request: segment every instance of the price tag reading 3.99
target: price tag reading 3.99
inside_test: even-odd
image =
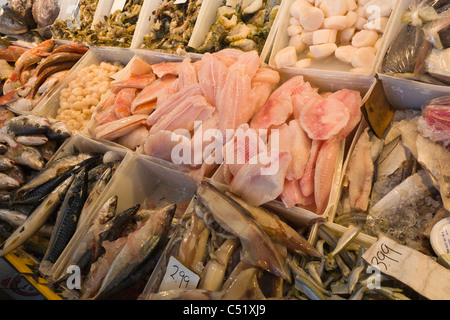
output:
[[[168,290],[173,289],[192,289],[196,288],[199,281],[199,276],[183,265],[182,263],[172,256],[169,260],[167,267],[166,272],[160,287],[160,291]]]
[[[372,258],[371,260],[371,264],[378,267],[383,266],[385,271],[387,270],[389,265],[386,260],[386,262],[383,260],[387,259],[388,259],[393,262],[397,263],[399,262],[398,257],[402,255],[400,252],[393,249],[388,246],[384,243],[381,243],[380,248]]]

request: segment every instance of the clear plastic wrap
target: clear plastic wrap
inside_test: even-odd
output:
[[[449,95],[434,99],[423,105],[422,110],[422,116],[419,120],[419,130],[423,136],[435,142],[440,143],[448,149],[450,146],[450,95]]]
[[[436,0],[417,0],[411,2],[409,9],[403,13],[402,18],[403,24],[387,52],[382,65],[382,73],[420,81],[433,84],[448,84],[448,78],[450,78],[450,74],[445,71],[450,69],[450,61],[446,59],[445,51],[450,45],[450,5],[448,1]],[[439,63],[440,72],[436,73],[432,67]],[[433,51],[432,61],[430,56]]]

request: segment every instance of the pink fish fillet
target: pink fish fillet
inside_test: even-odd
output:
[[[286,208],[292,208],[296,206],[296,205],[300,205],[305,207],[309,207],[314,204],[314,196],[305,197],[302,193],[301,186],[300,188],[299,180],[289,180],[285,179],[284,188],[282,193],[280,196],[281,201],[282,201]]]
[[[103,124],[95,128],[94,131],[96,138],[100,139],[113,140],[125,135],[129,133],[138,127],[146,122],[147,116],[145,115],[131,115],[131,116],[123,118]]]
[[[169,113],[181,103],[190,97],[196,95],[202,94],[201,86],[197,84],[185,88],[179,91],[175,94],[171,96],[161,105],[157,105],[157,109],[149,116],[147,121],[148,125],[153,125],[157,123],[161,117]]]
[[[150,134],[154,134],[161,130],[173,131],[177,129],[186,129],[191,132],[194,128],[194,120],[202,121],[209,116],[216,110],[208,103],[203,95],[196,95],[188,98],[172,110],[172,111],[161,117],[157,123],[151,127]]]
[[[244,52],[241,50],[231,48],[227,48],[214,53],[213,54],[213,55],[223,61],[227,66],[227,67],[230,66],[235,63],[238,59]]]
[[[304,105],[299,119],[302,127],[311,139],[318,140],[325,140],[329,139],[340,132],[347,124],[350,118],[350,111],[341,101],[330,97],[320,100],[316,99],[311,103]]]
[[[300,180],[300,184],[302,192],[304,196],[308,197],[314,194],[314,179],[316,163],[319,152],[323,143],[323,140],[312,140],[310,153],[306,167],[303,175]]]
[[[225,85],[219,93],[217,107],[219,114],[220,129],[224,132],[228,129],[236,129],[240,124],[247,123],[253,115],[254,111],[254,101],[251,95],[251,80],[247,73],[244,70],[236,69],[229,72],[226,79]]]
[[[330,95],[329,98],[333,98],[343,102],[345,106],[349,109],[350,114],[350,118],[347,124],[337,135],[339,139],[343,139],[347,137],[359,123],[361,119],[362,115],[361,109],[362,103],[362,99],[359,91],[344,89],[342,89]]]
[[[256,113],[251,122],[251,127],[255,129],[269,129],[270,127],[280,125],[286,122],[293,112],[293,107],[292,96],[300,93],[311,88],[309,83],[305,82],[302,76],[296,76],[285,82],[272,93],[264,106]]]
[[[179,69],[179,73],[178,77],[179,81],[178,86],[179,84],[179,90],[180,90],[191,85],[198,84],[197,72],[196,71],[192,63],[190,58],[185,58],[180,65]]]
[[[200,85],[204,94],[212,105],[216,106],[218,102],[217,99],[218,93],[223,87],[225,83],[227,75],[227,67],[224,62],[217,58],[213,55],[209,53],[205,53],[201,61],[201,65],[200,69],[198,73],[198,77]]]
[[[263,204],[276,199],[283,191],[286,172],[292,158],[290,154],[286,152],[282,152],[272,158],[272,162],[269,164],[254,164],[248,163],[241,168],[233,179],[230,186],[230,190],[234,193],[239,196],[250,205],[255,206],[259,206]],[[275,172],[264,172],[263,169],[268,169],[271,165]]]
[[[351,209],[366,211],[368,207],[370,194],[372,187],[372,183],[374,171],[374,166],[371,155],[371,143],[367,131],[365,131],[358,140],[349,162],[347,173],[349,184],[349,200]]]
[[[152,67],[146,62],[138,58],[135,59],[134,58],[130,64],[130,72],[133,77],[134,75],[134,77],[152,73]]]
[[[264,105],[267,101],[275,87],[280,81],[280,76],[278,72],[274,70],[264,67],[260,67],[257,71],[252,81],[252,91],[255,101],[255,113],[257,113]]]
[[[171,85],[177,78],[174,76],[169,75],[162,78],[156,80],[150,84],[144,87],[143,90],[138,93],[136,97],[133,101],[131,105],[131,113],[139,106],[143,104],[146,104],[158,99],[158,98],[163,92],[162,90]]]
[[[153,73],[157,75],[158,78],[162,78],[165,75],[171,74],[172,75],[178,76],[181,63],[182,62],[162,62],[155,64],[151,65],[152,67]]]
[[[190,149],[190,140],[185,137],[169,131],[162,130],[153,135],[149,135],[143,145],[143,153],[146,155],[171,162],[172,162],[172,150],[177,146],[183,145],[188,149]],[[182,157],[184,155],[179,155]]]
[[[112,81],[111,85],[113,87],[128,88],[132,88],[141,89],[141,90],[156,80],[156,76],[152,73],[148,74],[146,74],[138,76],[128,78],[128,79]]]
[[[292,133],[291,148],[292,163],[286,175],[286,179],[291,180],[296,180],[300,179],[303,175],[309,158],[311,147],[311,140],[304,131],[301,127],[298,120],[291,120],[289,123],[289,127]]]
[[[115,113],[118,118],[122,118],[127,117],[131,115],[131,105],[136,96],[137,90],[138,89],[132,88],[123,88],[117,95],[117,97],[114,104]]]
[[[311,88],[311,90],[306,90],[300,94],[295,94],[297,95],[292,96],[293,110],[293,115],[295,119],[300,119],[300,116],[303,109],[305,105],[308,105],[318,100],[322,100],[323,98],[317,91]]]
[[[318,156],[315,170],[314,183],[314,197],[317,208],[317,214],[323,214],[325,211],[328,204],[332,186],[334,174],[335,173],[337,157],[339,149],[339,141],[335,138],[325,141],[320,150]]]
[[[242,70],[246,70],[245,71],[249,77],[253,80],[261,64],[261,59],[258,54],[257,51],[247,51],[249,52],[245,52],[239,56],[236,62],[229,67],[229,72],[236,69]]]

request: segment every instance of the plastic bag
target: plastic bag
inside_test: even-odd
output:
[[[434,49],[439,50],[444,50],[450,46],[450,5],[448,1],[436,0],[422,0],[420,1],[413,1],[408,10],[403,13],[402,18],[403,25],[388,50],[382,64],[382,72],[385,74],[392,74],[401,77],[408,78],[434,84],[445,84],[441,78],[436,78],[429,74],[426,63],[428,58]],[[447,66],[445,58],[439,62],[444,63],[444,70],[450,69],[450,65]],[[435,51],[435,59],[440,54]],[[444,73],[444,79],[448,76]]]
[[[432,100],[426,103],[422,108],[422,115],[419,120],[418,127],[422,135],[434,142],[441,143],[444,147],[449,148],[450,146],[450,95],[446,95]]]

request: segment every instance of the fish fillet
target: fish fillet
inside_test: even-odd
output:
[[[217,100],[218,94],[223,87],[225,83],[227,75],[227,67],[224,62],[217,58],[213,55],[209,53],[205,53],[201,61],[201,65],[200,69],[198,73],[198,77],[200,85],[204,94],[212,105],[216,106],[218,102]]]

